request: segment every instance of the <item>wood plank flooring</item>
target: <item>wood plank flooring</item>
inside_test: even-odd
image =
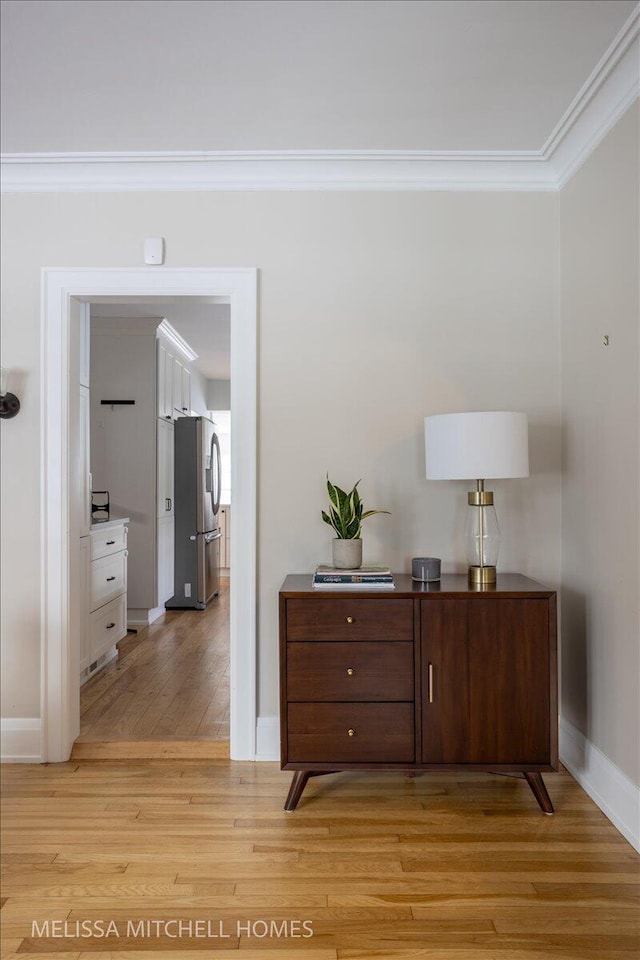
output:
[[[545,776],[557,811],[554,817],[543,816],[523,779],[479,773],[460,774],[426,773],[410,779],[399,773],[347,772],[311,780],[296,812],[282,811],[291,776],[273,763],[171,761],[87,761],[41,766],[4,766],[2,955],[8,960],[30,957],[57,960],[211,960],[554,960],[636,960],[640,954],[640,858],[566,772]]]
[[[112,759],[168,757],[207,758],[228,756],[229,722],[229,578],[222,578],[219,598],[210,602],[205,611],[169,611],[153,624],[127,637],[118,644],[120,654],[82,687],[80,694],[81,730],[73,752],[73,759]]]

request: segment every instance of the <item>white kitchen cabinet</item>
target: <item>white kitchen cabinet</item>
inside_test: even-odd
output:
[[[166,420],[157,419],[157,461],[156,468],[157,482],[156,515],[158,519],[174,516],[174,438],[175,428],[173,423]]]
[[[174,595],[174,558],[175,536],[175,524],[174,517],[167,517],[157,519],[157,553],[158,575],[158,602],[161,606]]]
[[[117,655],[115,644],[127,634],[127,621],[126,617],[127,609],[126,594],[122,594],[97,610],[90,613],[91,662],[103,667],[97,662],[111,652],[110,660]]]
[[[173,405],[173,356],[164,340],[160,337],[157,341],[157,414],[158,418],[169,421],[174,420]]]
[[[190,415],[191,409],[191,373],[188,367],[176,357],[174,356],[172,370],[173,398],[173,417],[186,416]]]
[[[183,354],[177,344],[180,340],[164,321],[158,330],[157,353],[157,416],[162,419],[173,420],[180,416],[191,415],[191,372],[186,357],[191,354]],[[183,342],[182,346],[189,352],[190,348]],[[169,330],[171,338],[168,337]]]
[[[181,410],[184,415],[190,415],[191,409],[191,372],[188,367],[183,365],[181,372]]]
[[[94,524],[89,537],[81,539],[81,584],[83,615],[80,648],[80,665],[81,683],[85,681],[117,654],[116,643],[125,637],[127,632],[127,518]]]
[[[90,590],[91,606],[92,611],[126,592],[127,572],[127,551],[123,550],[113,555],[100,558],[91,562]]]
[[[156,551],[157,573],[157,606],[161,607],[174,595],[174,551],[175,529],[174,502],[174,438],[175,428],[173,422],[157,419],[157,507],[156,511],[157,547]]]
[[[172,377],[173,413],[174,417],[183,415],[182,406],[182,373],[184,366],[177,357],[174,356],[172,364]]]

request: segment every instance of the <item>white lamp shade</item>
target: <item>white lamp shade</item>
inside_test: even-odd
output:
[[[425,418],[426,479],[480,479],[525,477],[529,475],[527,414],[516,412],[469,412],[467,413],[436,415]]]

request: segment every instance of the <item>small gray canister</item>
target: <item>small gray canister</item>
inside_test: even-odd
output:
[[[441,576],[441,559],[433,557],[421,557],[412,559],[412,579],[416,581],[424,582],[439,581]]]

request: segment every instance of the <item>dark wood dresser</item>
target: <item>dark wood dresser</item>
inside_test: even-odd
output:
[[[294,810],[310,776],[350,769],[429,770],[522,771],[544,813],[554,813],[541,773],[558,769],[556,594],[540,584],[516,574],[501,574],[493,588],[470,588],[465,575],[446,575],[436,583],[420,584],[405,575],[394,575],[396,590],[349,590],[313,589],[311,575],[288,575],[280,592],[280,650],[281,768],[295,772],[284,809]]]

